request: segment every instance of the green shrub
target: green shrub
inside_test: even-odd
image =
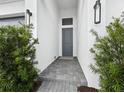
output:
[[[96,36],[96,44],[95,42],[94,46],[90,51],[95,55],[94,60],[95,58],[96,62],[95,64],[91,64],[91,67],[94,72],[99,74],[100,76],[100,83],[101,89],[102,91],[106,91],[117,92],[124,91],[124,25],[122,20],[119,19],[121,18],[114,18],[114,22],[110,23],[108,27],[107,25],[107,36],[102,37],[98,36],[98,34],[94,31],[91,32]]]
[[[0,91],[29,91],[33,88],[32,87],[34,80],[37,76],[37,71],[33,64],[35,57],[35,48],[34,46],[37,42],[37,40],[32,37],[31,30],[28,28],[30,27],[24,26],[19,27],[13,26],[2,26],[4,27],[0,27]]]

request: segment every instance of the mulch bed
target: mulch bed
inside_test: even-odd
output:
[[[85,86],[81,86],[77,88],[77,91],[80,92],[98,92],[98,90],[94,88]]]
[[[33,86],[33,90],[32,88],[31,92],[37,92],[37,91],[41,85],[42,83],[42,81],[35,81]]]

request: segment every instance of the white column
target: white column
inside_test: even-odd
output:
[[[33,24],[33,35],[36,39],[37,37],[37,0],[25,0],[25,11],[26,13],[26,9],[29,9],[31,13],[32,11],[32,16],[30,18],[30,23]],[[27,18],[26,20],[28,20]]]

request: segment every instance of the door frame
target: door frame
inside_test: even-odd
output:
[[[73,32],[74,28],[72,27],[65,27],[67,28],[63,28],[61,29],[71,28],[72,30],[72,56],[64,56],[63,51],[63,29],[62,32],[62,56],[65,57],[73,57],[73,47],[74,49],[73,44]]]
[[[77,22],[76,24],[77,20],[76,17],[73,15],[63,15],[60,17],[59,24],[59,56],[62,56],[62,28],[71,28],[72,26],[73,30],[73,57],[76,56],[77,56],[77,31],[76,26],[77,28]],[[73,18],[73,25],[62,25],[62,19],[65,18]]]

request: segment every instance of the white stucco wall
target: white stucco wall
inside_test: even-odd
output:
[[[107,20],[106,18],[107,22],[106,20],[107,24],[107,25],[112,21],[112,17],[120,17],[121,14],[124,10],[124,0],[106,0],[106,8],[107,6],[106,10]]]
[[[37,52],[36,54],[38,62],[38,66],[37,67],[42,71],[55,60],[55,56],[57,58],[59,54],[59,28],[58,21],[59,23],[58,19],[59,17],[58,13],[59,14],[57,9],[58,9],[56,5],[57,5],[55,1],[56,0],[36,0],[38,1],[37,4],[37,34],[39,41],[39,45],[37,47]]]
[[[74,8],[75,9],[71,8],[73,9],[61,9],[60,12],[59,25],[60,26],[59,29],[60,29],[59,32],[59,56],[62,56],[62,28],[73,28],[73,56],[77,56],[77,20],[76,9]],[[64,18],[73,18],[73,25],[66,26],[62,26],[62,19]]]
[[[92,65],[95,61],[93,59],[93,54],[90,53],[89,50],[93,45],[95,41],[95,37],[91,34],[91,29],[93,29],[101,36],[107,35],[105,30],[106,30],[105,26],[107,26],[112,20],[112,16],[116,17],[120,17],[122,11],[124,11],[124,0],[101,0],[102,13],[101,16],[101,23],[99,24],[94,24],[94,12],[93,7],[95,3],[96,0],[80,0],[78,10],[78,58],[85,75],[88,82],[88,86],[93,87],[99,88],[99,75],[93,73],[89,66],[92,62]]]
[[[6,2],[0,3],[0,15],[7,15],[12,14],[21,13],[25,12],[25,1],[23,0],[16,0],[18,1]]]
[[[93,7],[95,3],[96,0],[80,0],[79,4],[78,19],[79,23],[78,21],[78,58],[85,75],[88,82],[88,86],[92,87],[99,88],[99,77],[96,73],[95,75],[90,68],[90,64],[92,64],[96,61],[93,60],[93,55],[89,52],[91,51],[89,51],[92,46],[93,46],[95,39],[95,38],[91,33],[91,29],[93,29],[98,32],[99,35],[104,36],[105,34],[106,13],[105,8],[106,10],[105,0],[101,0],[102,6],[102,21],[101,23],[96,25],[95,23],[94,25],[94,11]]]

